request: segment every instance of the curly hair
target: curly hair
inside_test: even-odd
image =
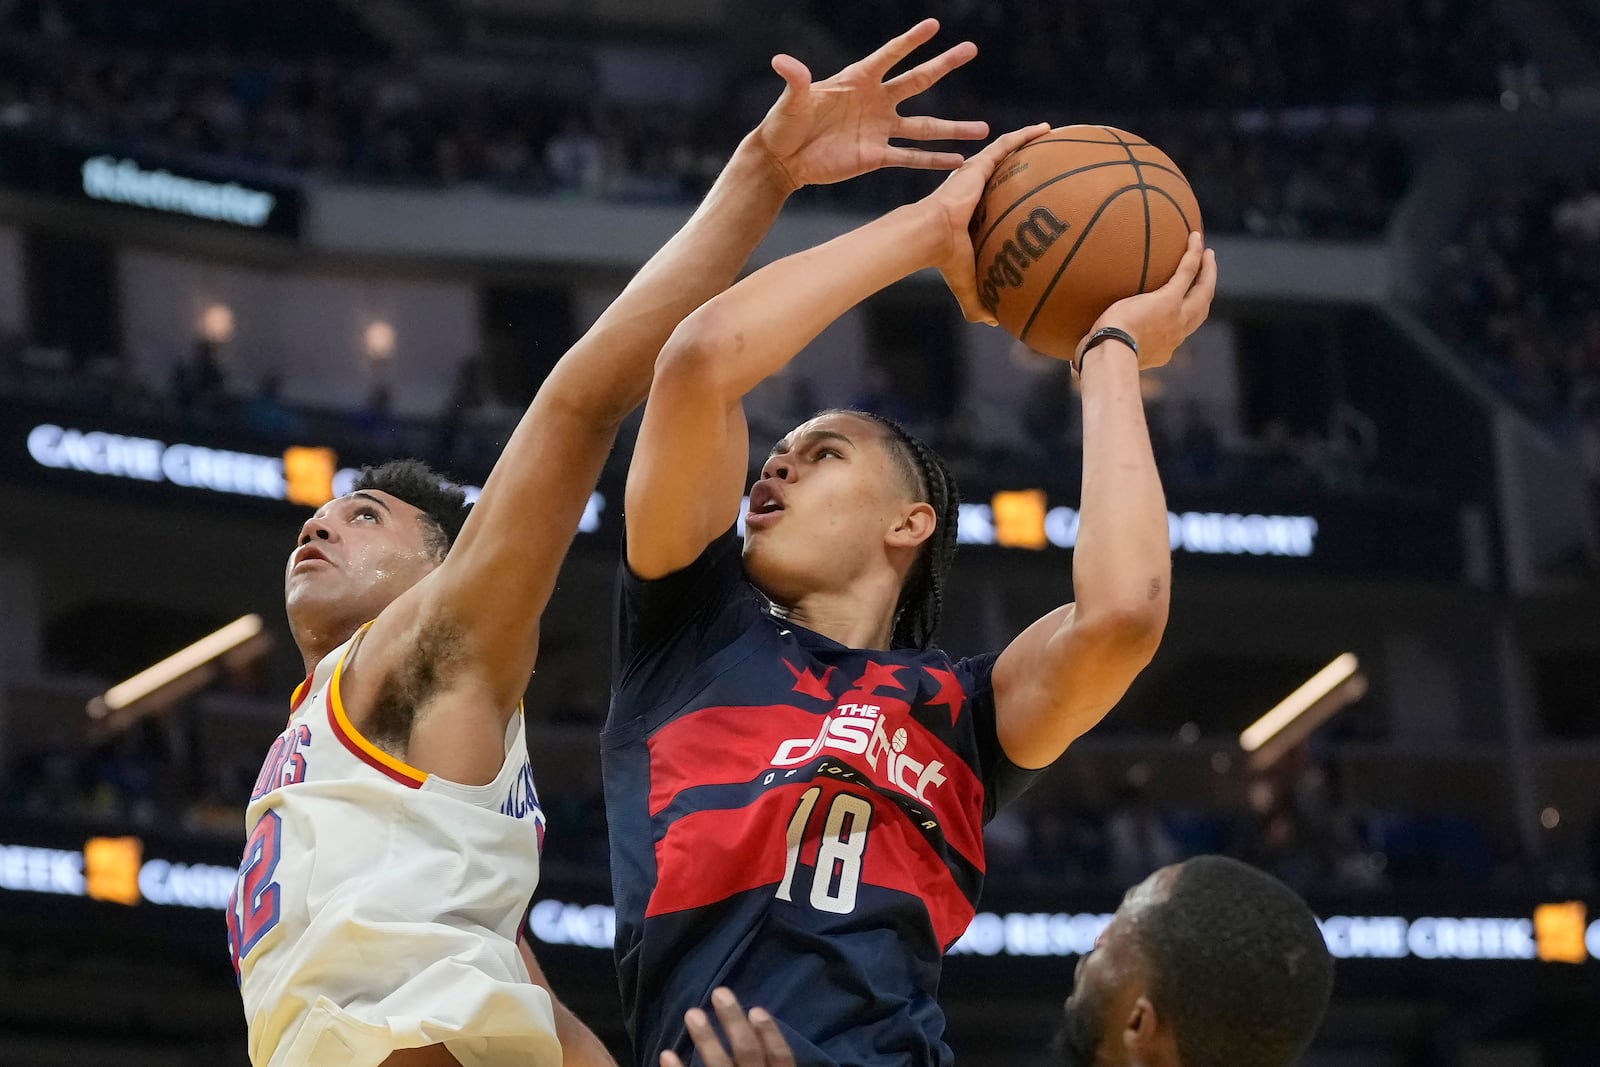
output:
[[[417,459],[400,459],[362,468],[351,491],[375,490],[387,493],[419,509],[423,514],[421,518],[425,546],[441,560],[445,557],[462,529],[469,511],[465,492],[443,475]]]

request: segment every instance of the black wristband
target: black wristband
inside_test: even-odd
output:
[[[1096,331],[1087,338],[1077,356],[1071,363],[1074,373],[1081,375],[1082,361],[1090,349],[1107,340],[1117,340],[1128,346],[1137,358],[1138,354],[1138,345],[1132,335],[1119,327],[1107,326]]]

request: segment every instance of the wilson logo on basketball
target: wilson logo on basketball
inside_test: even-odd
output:
[[[980,302],[992,313],[996,310],[1002,290],[1021,287],[1026,269],[1041,258],[1071,227],[1061,221],[1047,208],[1039,207],[1034,210],[1017,226],[1013,236],[1005,240],[979,281]]]

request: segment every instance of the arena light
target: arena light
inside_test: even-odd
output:
[[[395,352],[397,337],[395,327],[386,320],[377,319],[368,324],[364,332],[364,347],[369,358],[375,361],[383,361],[392,357]]]
[[[1366,682],[1356,655],[1346,652],[1333,660],[1242,732],[1239,739],[1240,747],[1251,756],[1251,764],[1258,769],[1268,765],[1343,707],[1365,693]]]
[[[212,303],[203,310],[199,322],[199,333],[204,340],[215,345],[223,345],[231,342],[235,335],[235,319],[233,311],[228,305],[221,303]]]
[[[125,711],[165,690],[170,690],[219,658],[255,643],[263,643],[264,624],[260,615],[251,613],[232,622],[113,687],[89,703],[88,712],[92,719],[103,719],[114,713]],[[196,679],[202,685],[210,679]],[[187,686],[186,691],[197,686]]]

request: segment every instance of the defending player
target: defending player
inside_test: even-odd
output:
[[[550,374],[507,445],[470,517],[420,464],[387,465],[306,521],[286,569],[286,609],[309,676],[257,782],[247,814],[249,838],[227,924],[249,1027],[250,1056],[257,1065],[560,1064],[609,1061],[602,1046],[528,977],[542,977],[515,938],[537,877],[542,820],[525,751],[519,702],[535,661],[539,617],[621,419],[644,395],[655,355],[683,316],[731,282],[791,191],[806,183],[837,181],[884,165],[953,168],[962,157],[888,145],[888,138],[978,138],[985,125],[898,116],[895,107],[973,56],[967,43],[886,82],[887,71],[937,31],[931,19],[839,74],[814,86],[805,67],[787,56],[773,61],[788,87],[759,127],[746,138],[701,207]]]
[[[1058,1067],[1292,1067],[1310,1044],[1325,1014],[1333,983],[1333,961],[1311,910],[1293,891],[1270,875],[1223,856],[1201,856],[1157,871],[1127,894],[1092,952],[1080,958],[1052,1053]],[[721,989],[713,997],[716,1016],[729,1042],[725,1049],[704,1012],[693,1009],[685,1019],[704,1067],[787,1067],[795,1061],[771,1015],[756,1007],[746,1017],[733,994]],[[660,1067],[683,1067],[676,1054],[666,1052]]]
[[[693,314],[676,331],[659,359],[626,489],[627,548],[620,595],[613,703],[603,742],[621,985],[638,1064],[653,1065],[662,1051],[691,1052],[682,1019],[720,984],[774,1012],[801,1064],[948,1064],[935,994],[943,951],[968,925],[982,884],[982,822],[1106,713],[1153,655],[1166,621],[1170,564],[1165,505],[1143,416],[1139,369],[1160,366],[1206,315],[1214,288],[1215,261],[1195,236],[1173,279],[1158,291],[1117,303],[1101,320],[1136,340],[1104,342],[1083,355],[1084,449],[1082,523],[1073,566],[1077,602],[1052,611],[996,655],[953,661],[930,645],[955,540],[956,488],[937,455],[894,425],[853,412],[824,412],[775,445],[750,493],[743,552],[733,531],[749,457],[742,397],[860,299],[921,268],[940,268],[970,314],[980,315],[967,222],[994,165],[1044,126],[1002,136],[928,196],[838,239],[763,268]]]

